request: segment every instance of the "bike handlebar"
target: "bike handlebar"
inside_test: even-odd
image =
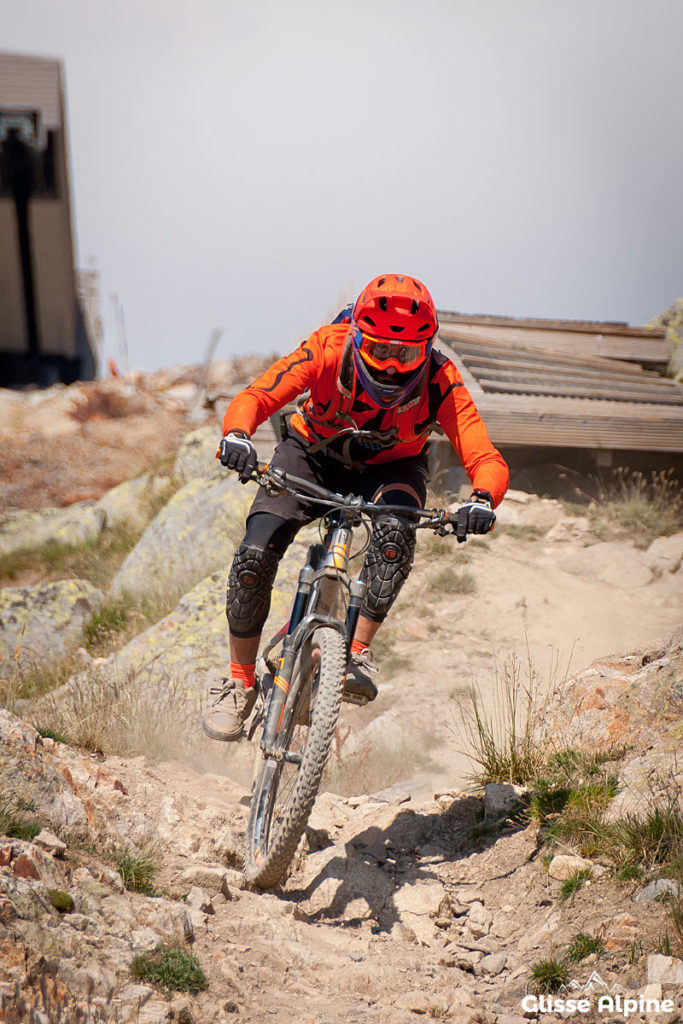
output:
[[[422,509],[411,506],[392,505],[367,502],[360,496],[351,494],[345,495],[334,492],[320,485],[279,469],[271,467],[268,463],[258,462],[252,477],[263,486],[273,485],[294,496],[302,496],[298,491],[302,489],[307,492],[304,497],[314,496],[323,504],[340,509],[370,516],[391,513],[426,519],[427,522],[414,524],[416,528],[432,528],[444,530],[449,524],[455,534],[457,524],[447,509]],[[266,483],[262,483],[265,477]]]

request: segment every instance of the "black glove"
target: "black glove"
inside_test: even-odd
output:
[[[493,499],[488,492],[475,490],[471,496],[458,510],[456,537],[459,543],[465,542],[467,533],[484,534],[492,530],[496,519],[493,509]]]
[[[223,437],[220,443],[219,455],[221,463],[228,468],[237,472],[242,483],[246,483],[250,479],[257,464],[257,452],[247,433],[240,430],[235,430]]]

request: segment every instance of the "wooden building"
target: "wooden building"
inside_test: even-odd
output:
[[[522,319],[440,312],[440,347],[457,364],[494,441],[509,463],[518,486],[533,486],[543,479],[552,482],[552,467],[567,477],[597,475],[619,466],[644,472],[672,470],[683,480],[683,386],[663,376],[670,356],[663,331],[616,323]],[[434,475],[453,490],[463,478],[449,444],[437,441],[433,448]]]
[[[95,377],[96,357],[79,302],[75,270],[62,63],[55,59],[5,52],[0,54],[0,387],[34,383],[41,385]]]

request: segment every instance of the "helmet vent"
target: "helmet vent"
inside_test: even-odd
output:
[[[429,324],[424,324],[418,328],[418,333],[421,332],[427,331],[431,329],[431,325]]]
[[[390,330],[395,333],[400,333],[404,330],[403,326],[390,325]]]
[[[378,288],[379,287],[383,287],[386,282],[386,278],[384,277],[377,281]]]
[[[380,308],[383,312],[386,312],[388,307],[387,304],[387,296],[381,296],[378,301]]]
[[[411,314],[415,314],[418,312],[419,308],[419,303],[417,300],[413,299],[411,306]]]
[[[361,319],[372,327],[376,326],[374,321],[373,321],[371,317],[366,314],[361,317]]]

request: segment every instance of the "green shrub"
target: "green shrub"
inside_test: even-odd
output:
[[[565,903],[568,899],[573,898],[576,893],[592,876],[592,871],[588,868],[578,869],[570,874],[563,882],[558,896],[560,903]]]
[[[599,956],[605,949],[604,941],[601,936],[591,936],[582,932],[574,936],[570,943],[567,954],[568,958],[571,962],[579,962],[588,956],[595,953]]]
[[[23,801],[12,794],[0,791],[0,833],[8,837],[28,841],[33,840],[42,829],[41,825],[27,818],[21,811],[33,810],[33,805],[27,801]]]
[[[158,872],[158,864],[155,856],[149,848],[138,850],[123,847],[112,851],[112,855],[125,886],[128,890],[148,895],[155,895],[154,879]]]
[[[206,977],[197,959],[178,943],[160,943],[152,950],[135,957],[130,966],[131,975],[140,982],[154,985],[169,996],[176,992],[198,993],[207,987]]]
[[[570,977],[569,968],[564,962],[552,959],[546,959],[536,963],[531,967],[532,987],[537,994],[549,994],[558,992],[561,988],[569,982]]]

